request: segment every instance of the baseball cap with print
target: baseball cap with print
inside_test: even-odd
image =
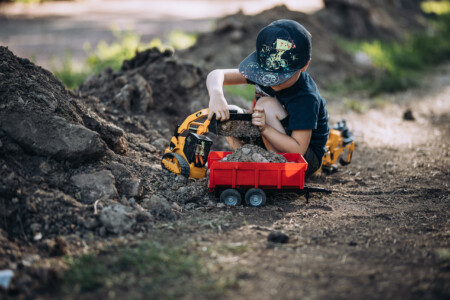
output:
[[[260,31],[256,40],[256,51],[251,54],[240,63],[239,70],[246,78],[255,83],[262,86],[276,86],[286,81],[296,73],[300,69],[305,66],[311,57],[311,38],[309,33],[302,25],[297,22],[292,20],[282,19],[271,23]]]

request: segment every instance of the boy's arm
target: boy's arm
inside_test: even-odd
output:
[[[217,120],[225,120],[229,119],[229,114],[228,105],[223,92],[223,85],[229,85],[246,84],[247,82],[246,78],[240,73],[238,69],[218,69],[213,71],[208,74],[206,83],[210,99],[209,104],[209,112],[208,119],[211,119],[215,112]]]
[[[293,130],[291,136],[289,136],[284,133],[282,133],[266,123],[265,114],[263,109],[255,109],[252,119],[253,124],[259,127],[267,149],[272,151],[286,153],[299,153],[303,155],[305,154],[309,146],[312,133],[312,129],[302,130]]]
[[[312,129],[306,130],[293,130],[291,137],[278,131],[271,126],[267,126],[265,130],[261,133],[262,137],[268,141],[273,148],[268,150],[285,153],[299,153],[303,155],[305,154],[308,148],[310,141],[312,133]]]

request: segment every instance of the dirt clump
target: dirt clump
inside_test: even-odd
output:
[[[245,137],[253,137],[253,138],[261,136],[259,128],[251,123],[250,121],[234,120],[229,120],[225,121],[217,122],[218,132],[219,134],[238,138]]]
[[[256,145],[246,144],[234,151],[233,153],[226,156],[220,161],[225,162],[248,162],[279,163],[286,163],[287,161],[285,157],[279,154],[272,151],[268,151]]]

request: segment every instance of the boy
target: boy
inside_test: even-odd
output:
[[[248,84],[256,84],[256,102],[251,110],[253,124],[259,127],[265,147],[270,151],[302,154],[308,163],[308,168],[305,174],[307,178],[320,168],[329,132],[328,115],[325,105],[325,101],[320,95],[316,85],[310,76],[305,72],[310,63],[311,55],[311,35],[303,26],[292,20],[282,20],[273,22],[259,32],[256,42],[256,50],[241,62],[238,69],[221,69],[215,70],[208,74],[207,85],[210,98],[209,109],[209,119],[216,113],[216,120],[228,120],[230,108],[243,112],[240,108],[228,105],[223,93],[223,85]],[[241,141],[231,138],[227,138],[234,150],[242,145]]]

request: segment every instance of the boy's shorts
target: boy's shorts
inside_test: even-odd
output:
[[[307,151],[303,156],[307,163],[308,163],[308,167],[305,173],[305,178],[309,177],[313,174],[320,168],[322,163],[322,159],[317,156],[311,147],[308,147]],[[265,146],[261,136],[257,138],[252,138],[244,137],[238,139],[245,144],[253,144],[267,150]],[[292,130],[288,129],[289,119],[289,115],[280,121],[284,128],[287,135],[291,136]]]

